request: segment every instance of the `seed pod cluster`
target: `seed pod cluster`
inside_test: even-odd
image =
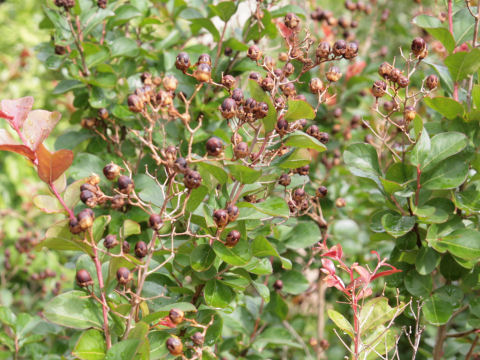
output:
[[[87,208],[79,212],[76,217],[72,218],[69,222],[69,229],[72,234],[78,234],[82,232],[87,230],[92,227],[95,217],[93,210]]]

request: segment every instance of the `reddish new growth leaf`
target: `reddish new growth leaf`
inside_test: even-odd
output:
[[[171,328],[175,328],[177,326],[170,320],[169,316],[165,316],[167,317],[161,318],[159,322],[154,325],[154,327],[160,325]]]
[[[71,164],[73,160],[73,153],[69,150],[61,150],[52,154],[42,145],[44,141],[59,121],[61,116],[59,112],[51,112],[44,110],[35,110],[31,111],[34,101],[33,97],[25,97],[20,99],[8,100],[2,100],[0,104],[0,117],[6,119],[12,128],[19,136],[20,142],[16,140],[4,129],[0,129],[0,150],[11,151],[22,155],[26,157],[36,165],[39,176],[42,180],[49,184],[53,183]]]

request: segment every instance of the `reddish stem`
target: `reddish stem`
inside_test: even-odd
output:
[[[57,190],[53,182],[51,182],[48,184],[53,193],[63,207],[67,212],[69,214],[69,218],[72,219],[76,218],[75,217],[74,213],[67,205]]]
[[[104,285],[102,272],[101,265],[98,255],[97,248],[90,230],[90,234],[92,242],[92,247],[93,253],[92,260],[94,261],[98,280],[101,298],[102,304],[103,319],[104,325],[104,330],[106,341],[107,350],[111,347],[111,339],[109,331],[108,318],[108,311],[105,294],[104,289]]]
[[[449,31],[453,38],[453,0],[448,0],[448,19]],[[454,85],[453,93],[453,97],[457,102],[458,100],[458,83],[455,82]]]

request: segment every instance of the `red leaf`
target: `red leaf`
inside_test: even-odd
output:
[[[51,112],[44,110],[34,110],[29,113],[23,127],[22,132],[28,145],[31,149],[35,151],[41,143],[45,140],[61,118],[61,114],[58,112]]]
[[[361,280],[365,283],[368,284],[370,280],[370,274],[367,269],[366,269],[363,267],[358,265],[354,265],[353,268],[360,276]]]
[[[4,129],[0,129],[0,150],[2,150],[14,152],[24,156],[31,160],[33,162],[35,159],[35,154],[31,149],[26,146],[17,143]]]
[[[2,113],[6,114],[10,119],[7,118],[11,124],[14,129],[21,129],[25,120],[27,119],[28,114],[32,108],[34,100],[32,96],[11,100],[6,99],[1,101],[0,106]]]
[[[40,144],[36,152],[38,160],[37,172],[40,178],[45,182],[49,184],[53,182],[69,168],[73,161],[73,152],[69,150],[62,149],[54,153],[52,153],[43,146],[43,144]]]
[[[335,274],[336,272],[335,266],[333,262],[329,259],[322,258],[321,261],[324,269],[330,274]]]
[[[402,270],[394,268],[395,269],[385,271],[378,273],[373,276],[372,275],[371,281],[375,280],[377,278],[387,276],[400,272],[402,272]]]
[[[167,316],[163,318],[154,326],[160,325],[171,328],[175,328],[177,326],[170,320],[171,319]]]
[[[346,72],[346,79],[347,81],[352,77],[357,75],[361,73],[366,66],[366,62],[364,61],[359,61],[349,65]]]

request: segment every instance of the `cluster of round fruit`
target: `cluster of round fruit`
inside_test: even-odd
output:
[[[219,231],[223,230],[229,223],[234,222],[238,218],[239,214],[239,208],[234,205],[227,205],[225,209],[218,209],[213,212],[213,219]],[[237,230],[231,230],[226,236],[224,244],[228,247],[233,247],[239,243],[241,237],[241,233]]]
[[[184,52],[180,52],[176,58],[175,64],[176,68],[180,70],[184,73],[194,77],[197,81],[202,82],[208,82],[211,80],[212,64],[211,58],[209,54],[201,54],[198,58],[197,62],[192,66],[189,55]],[[187,72],[190,68],[194,68],[193,74],[188,74]]]
[[[315,194],[315,197],[311,197],[303,188],[298,188],[293,191],[291,195],[291,200],[288,200],[287,203],[292,214],[298,211],[307,211],[310,206],[310,200],[313,200],[314,198],[321,199],[327,195],[328,191],[326,187],[322,185],[323,186],[318,187]],[[289,174],[282,174],[278,180],[279,184],[286,187],[290,184],[291,180]]]
[[[151,105],[154,109],[171,110],[173,106],[173,100],[176,94],[175,93],[179,81],[173,75],[168,75],[162,78],[158,76],[153,76],[149,72],[145,72],[141,75],[141,79],[143,86],[136,89],[134,93],[128,96],[127,103],[130,111],[137,113],[142,112],[146,110],[147,105]]]
[[[93,286],[94,283],[90,274],[86,269],[79,269],[76,273],[76,283],[81,287],[86,287]],[[122,285],[126,285],[132,279],[132,275],[129,269],[125,267],[120,267],[117,271],[116,275],[118,283]]]
[[[255,99],[251,98],[244,99],[244,95],[241,89],[237,88],[231,92],[231,96],[225,99],[222,103],[219,109],[223,117],[227,120],[236,117],[243,122],[252,122],[258,119],[262,119],[268,115],[269,107],[267,103],[263,102],[257,102]]]
[[[370,3],[364,3],[366,2],[360,0],[356,2],[355,2],[351,0],[346,0],[344,4],[346,9],[352,12],[356,12],[356,11],[360,12],[364,12],[366,14],[370,14],[372,11],[372,7]],[[376,0],[374,0],[370,2],[376,3]]]
[[[166,342],[166,346],[171,355],[176,356],[182,355],[183,351],[183,346],[182,342],[180,338],[174,335],[173,335],[168,338]],[[170,310],[168,317],[171,323],[175,325],[179,325],[183,322],[187,320],[182,310],[174,308]],[[205,338],[205,334],[197,330],[190,338],[194,347],[203,345]]]
[[[75,5],[75,0],[54,0],[54,4],[58,7],[65,8],[63,9],[67,10],[74,7]]]
[[[176,147],[172,145],[168,146],[160,152],[164,159],[164,164],[169,170],[177,174],[184,174],[183,182],[186,188],[190,190],[196,189],[200,186],[202,182],[202,178],[200,173],[190,168],[186,159],[180,156],[178,156],[178,152]],[[207,153],[209,148],[211,152],[216,154],[215,156],[219,154],[221,152],[222,146],[221,142],[218,138],[213,138],[219,141],[213,140],[214,143],[211,142],[210,146],[207,146]],[[217,154],[217,149],[221,150]]]

